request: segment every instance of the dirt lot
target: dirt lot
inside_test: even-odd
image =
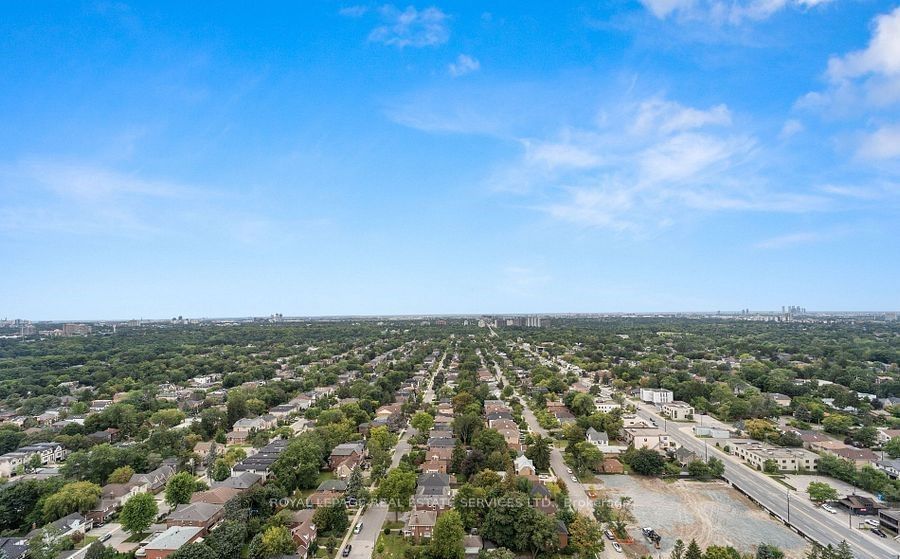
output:
[[[681,480],[673,482],[630,476],[617,475],[613,476],[599,476],[598,490],[616,503],[622,494],[633,498],[633,511],[637,520],[630,532],[636,543],[625,546],[630,555],[669,555],[676,538],[688,542],[694,538],[701,547],[711,545],[730,545],[744,553],[754,553],[756,545],[763,542],[776,545],[784,551],[788,557],[802,557],[807,545],[799,535],[773,519],[738,492],[721,482],[697,482]],[[639,530],[643,526],[650,526],[662,536],[661,549],[657,551],[651,547]]]

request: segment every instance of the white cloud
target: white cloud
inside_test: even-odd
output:
[[[457,57],[456,61],[448,65],[448,70],[451,76],[458,77],[474,72],[480,69],[480,62],[476,59],[468,55],[461,54]]]
[[[891,159],[900,157],[900,124],[894,124],[881,127],[874,132],[865,136],[858,149],[857,154],[860,158],[873,160],[886,159]]]
[[[778,236],[763,240],[754,244],[754,248],[767,250],[791,248],[797,246],[810,244],[824,240],[825,236],[819,233],[813,232],[798,232],[789,234]]]
[[[497,168],[488,179],[490,188],[529,199],[528,206],[558,220],[579,225],[640,234],[667,226],[703,213],[728,211],[797,213],[828,209],[830,200],[822,192],[806,193],[778,191],[759,172],[758,143],[752,136],[729,130],[733,118],[725,105],[704,109],[686,106],[660,98],[653,98],[641,103],[605,112],[610,115],[622,115],[605,120],[590,130],[564,129],[554,138],[520,140],[524,150],[520,157]]]
[[[402,11],[391,5],[385,5],[379,11],[385,23],[373,29],[369,36],[369,40],[401,48],[434,46],[446,43],[449,38],[448,16],[438,8],[432,7],[419,10],[411,5]]]
[[[784,124],[779,135],[783,139],[789,138],[799,133],[803,132],[805,128],[802,122],[796,119],[788,119]]]
[[[867,48],[850,52],[841,56],[833,56],[829,59],[825,76],[830,84],[825,91],[808,92],[795,103],[798,108],[818,111],[826,111],[829,116],[857,113],[862,110],[878,110],[888,108],[900,102],[900,6],[889,13],[876,16],[872,23],[872,32]]]
[[[710,21],[717,24],[739,24],[745,21],[758,21],[767,19],[776,13],[790,7],[806,10],[814,8],[827,3],[832,0],[736,0],[728,2],[721,0],[641,0],[642,4],[656,17],[660,19],[666,19],[670,17],[676,17],[683,20],[701,20]]]
[[[666,133],[695,129],[711,125],[727,126],[731,124],[731,115],[727,106],[721,104],[706,110],[697,109],[661,99],[653,99],[640,104],[634,127],[635,131],[643,133],[652,130],[656,130]]]
[[[827,74],[831,79],[836,81],[873,74],[892,76],[900,75],[900,6],[892,12],[877,16],[873,23],[873,34],[867,48],[849,53],[840,57],[833,57],[829,60]]]
[[[343,16],[357,18],[362,16],[369,12],[369,7],[362,5],[356,5],[344,7],[339,10],[339,14]]]

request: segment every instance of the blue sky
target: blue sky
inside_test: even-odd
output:
[[[770,309],[793,304],[816,310],[888,310],[900,307],[900,6],[891,2],[830,0],[645,0],[641,2],[527,2],[410,4],[303,2],[205,6],[192,3],[22,2],[5,5],[0,37],[0,316],[39,319],[338,314]]]

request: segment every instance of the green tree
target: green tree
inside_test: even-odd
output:
[[[135,473],[134,469],[129,464],[115,469],[107,478],[107,483],[112,484],[123,484],[127,483]]]
[[[724,475],[725,467],[724,463],[718,458],[712,456],[707,463],[711,476],[716,478],[720,478]]]
[[[459,513],[455,510],[450,510],[438,517],[433,533],[429,547],[429,556],[433,559],[462,559],[464,555],[464,549],[462,541],[465,532],[463,526]]]
[[[548,471],[550,467],[551,444],[551,440],[538,434],[533,437],[532,443],[528,447],[525,452],[526,457],[530,459],[534,464],[536,469],[540,471]]]
[[[822,421],[825,431],[836,434],[847,434],[854,425],[854,419],[849,416],[841,414],[831,414]]]
[[[72,482],[65,485],[56,493],[46,499],[43,506],[44,518],[48,523],[75,512],[86,513],[100,500],[101,488],[96,484],[89,482]]]
[[[427,434],[431,429],[434,423],[434,417],[430,414],[423,411],[419,411],[413,415],[410,424],[420,433]]]
[[[837,500],[838,496],[838,492],[835,488],[824,482],[817,482],[813,481],[808,485],[807,490],[810,500],[816,503],[820,503]]]
[[[664,471],[665,465],[665,461],[661,454],[653,450],[641,448],[633,451],[627,456],[628,464],[635,473],[646,476],[659,475]]]
[[[702,559],[702,552],[699,546],[696,541],[692,539],[687,548],[684,555],[684,559]]]
[[[267,557],[286,555],[295,551],[296,547],[294,543],[289,530],[283,526],[271,526],[262,533],[261,544],[261,548]]]
[[[70,539],[62,536],[60,530],[52,526],[47,526],[40,530],[38,534],[29,540],[27,556],[31,559],[56,559],[61,552],[72,547],[72,543]]]
[[[692,477],[703,480],[708,480],[711,476],[710,466],[706,463],[701,460],[695,460],[688,463],[687,470]]]
[[[215,553],[207,546],[205,542],[192,542],[181,547],[168,557],[171,559],[218,559]]]
[[[342,535],[349,525],[347,514],[346,506],[343,500],[338,500],[328,505],[317,508],[313,518],[313,521],[320,533],[323,532],[329,532],[334,535]]]
[[[209,546],[215,554],[217,559],[229,559],[240,556],[247,533],[246,525],[242,522],[231,520],[225,520],[209,534],[205,540],[205,544]]]
[[[684,559],[685,551],[685,545],[682,539],[677,539],[673,545],[673,549],[670,555],[670,559]]]
[[[783,559],[784,555],[783,551],[774,545],[763,543],[757,546],[756,559]]]
[[[224,459],[219,459],[215,461],[210,469],[209,475],[214,481],[221,482],[231,476],[231,468]]]
[[[326,453],[322,443],[315,433],[310,432],[302,434],[290,442],[273,465],[272,470],[278,482],[286,491],[290,492],[296,489],[309,489],[317,486],[319,473],[322,467]]]
[[[569,524],[569,543],[581,557],[592,558],[603,550],[604,545],[602,529],[599,523],[581,514],[577,514],[575,520]]]
[[[391,511],[395,512],[395,520],[398,516],[400,511],[408,510],[409,506],[409,500],[415,491],[417,479],[415,472],[407,471],[397,468],[390,471],[386,477],[380,483],[376,490],[375,495],[377,499],[387,502]]]
[[[134,534],[141,533],[145,531],[152,523],[155,519],[158,512],[158,507],[155,499],[150,493],[140,493],[130,498],[122,508],[119,516],[119,520],[124,529]]]
[[[192,495],[197,488],[197,481],[195,477],[187,472],[180,472],[170,478],[166,485],[165,494],[165,499],[168,504],[173,507],[179,504],[189,503]]]

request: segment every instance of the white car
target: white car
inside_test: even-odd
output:
[[[578,483],[578,480],[575,475],[571,476],[572,481],[576,483]]]
[[[613,542],[612,545],[616,552],[621,553],[622,553],[622,548],[618,542]]]
[[[872,519],[868,519],[864,521],[866,522],[865,523],[869,525],[877,528],[881,526],[880,525],[879,521]]]
[[[354,528],[354,534],[359,534],[362,528],[363,525],[360,521]]]
[[[573,471],[571,468],[567,468],[567,473],[572,474],[573,472]]]
[[[832,514],[837,514],[838,511],[832,506],[828,504],[822,504],[822,509]]]

